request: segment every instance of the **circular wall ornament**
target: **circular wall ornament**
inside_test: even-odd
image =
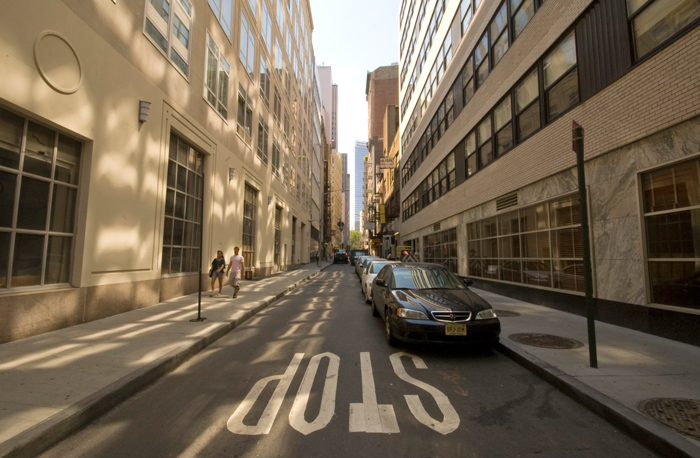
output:
[[[68,40],[56,31],[45,31],[37,37],[34,47],[34,60],[42,79],[53,89],[63,94],[72,94],[80,88],[82,81],[82,66],[77,53]]]

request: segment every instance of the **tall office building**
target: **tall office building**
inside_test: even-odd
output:
[[[310,1],[174,0],[99,1],[59,0],[7,2],[0,17],[0,181],[2,208],[0,212],[0,343],[153,304],[196,291],[218,249],[230,256],[237,245],[246,259],[246,276],[264,276],[309,260],[311,227],[318,226],[318,203],[321,164],[315,91]]]
[[[585,314],[583,233],[575,154],[572,150],[572,122],[582,125],[589,211],[593,290],[597,298],[597,319],[700,345],[699,289],[690,286],[700,273],[700,87],[696,84],[700,68],[700,3],[687,1],[563,0],[499,1],[495,0],[425,1],[414,9],[416,2],[403,0],[400,10],[400,66],[402,243],[416,246],[424,261],[437,262],[473,279],[477,287]]]
[[[337,151],[338,147],[338,86],[333,84],[332,75],[332,71],[330,66],[318,66],[317,70],[319,78],[319,82],[324,109],[324,120],[326,127],[327,142],[330,144],[332,149]]]
[[[354,154],[354,169],[353,190],[352,192],[354,200],[353,205],[353,230],[361,231],[360,222],[361,220],[360,215],[364,205],[364,158],[368,155],[367,142],[365,141],[355,141]]]

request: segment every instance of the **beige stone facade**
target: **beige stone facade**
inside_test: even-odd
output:
[[[82,2],[29,0],[5,4],[0,22],[0,109],[3,115],[0,146],[9,152],[14,146],[9,126],[24,122],[16,147],[25,169],[2,161],[0,171],[20,189],[53,177],[35,178],[25,164],[37,154],[29,150],[33,129],[57,138],[57,175],[64,141],[77,142],[79,152],[71,170],[79,175],[71,189],[75,193],[72,229],[53,229],[54,213],[60,205],[62,182],[52,182],[51,228],[37,232],[23,227],[21,212],[48,206],[37,199],[3,198],[3,210],[14,211],[10,226],[0,227],[3,287],[0,291],[0,343],[154,304],[162,300],[198,291],[200,267],[206,289],[209,263],[220,249],[229,257],[235,246],[251,245],[250,276],[268,275],[297,262],[308,262],[311,227],[310,208],[320,208],[320,178],[311,176],[321,170],[320,151],[313,150],[315,127],[313,51],[311,45],[312,19],[308,0],[290,2],[290,10],[280,11],[282,20],[299,21],[299,41],[279,30],[275,8],[283,3],[259,0],[253,12],[248,1],[232,1],[232,17],[220,19],[206,0],[171,0],[171,27],[166,35],[167,53],[159,48],[156,29],[161,26],[148,0]],[[49,243],[34,262],[25,257],[18,241],[30,236],[43,237]],[[288,249],[278,265],[274,261],[275,208],[282,207],[281,242]],[[268,66],[268,102],[261,95],[261,59]],[[273,141],[279,148],[279,172],[274,171]],[[58,258],[52,247],[61,236],[66,242]],[[139,121],[142,100],[151,104],[145,120]],[[164,271],[165,244],[172,262]],[[29,262],[24,278],[18,265]],[[244,212],[254,229],[245,229]],[[219,63],[218,74],[206,70]],[[261,124],[266,126],[267,139],[263,140]],[[208,97],[208,87],[214,88],[214,97]],[[167,233],[176,237],[164,243]],[[218,78],[218,86],[206,78]],[[51,267],[56,258],[60,267]]]

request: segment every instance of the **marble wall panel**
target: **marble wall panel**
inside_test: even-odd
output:
[[[700,153],[700,116],[652,136],[635,144],[635,157],[637,164],[637,170],[642,170],[695,154]]]
[[[592,226],[592,230],[594,241],[593,251],[595,260],[626,260],[639,262],[643,259],[642,250],[642,239],[640,231],[639,222],[636,217],[630,217],[626,218],[618,218],[596,222]]]
[[[633,169],[627,169],[623,175],[619,175],[610,180],[600,181],[590,185],[589,190],[589,206],[591,214],[589,219],[593,222],[620,218],[624,218],[639,215],[640,208],[639,197],[636,175]]]
[[[637,260],[596,260],[596,277],[598,281],[596,288],[598,298],[632,304],[643,305],[646,303],[645,285],[645,273],[643,264]]]

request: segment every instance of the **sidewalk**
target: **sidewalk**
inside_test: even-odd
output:
[[[258,281],[245,281],[237,299],[231,299],[232,287],[223,289],[229,295],[210,298],[207,293],[202,295],[202,322],[190,322],[197,314],[197,294],[190,295],[112,317],[21,340],[0,345],[0,456],[33,456],[96,418],[179,365],[288,292],[304,283],[331,264],[324,261],[319,267],[314,263]],[[516,312],[519,316],[502,316],[501,352],[523,365],[663,456],[700,457],[700,441],[681,434],[640,412],[637,404],[650,398],[678,398],[700,400],[700,348],[597,322],[598,369],[589,368],[586,319],[475,289],[500,312]],[[557,350],[519,344],[508,337],[519,333],[551,334],[577,340],[585,346],[572,350]],[[695,424],[700,423],[700,416],[695,412]]]
[[[502,328],[499,351],[530,370],[662,456],[675,457],[700,457],[700,440],[681,433],[640,411],[640,403],[653,399],[679,399],[695,401],[696,410],[669,414],[677,425],[695,428],[695,437],[700,437],[700,348],[609,324],[595,322],[598,368],[591,368],[588,341],[587,319],[582,317],[472,288],[478,294],[487,300],[498,311],[515,312],[519,316],[508,316],[504,313],[499,314]],[[575,349],[552,349],[517,343],[515,333],[537,338],[534,334],[552,335],[576,340],[584,345]]]

